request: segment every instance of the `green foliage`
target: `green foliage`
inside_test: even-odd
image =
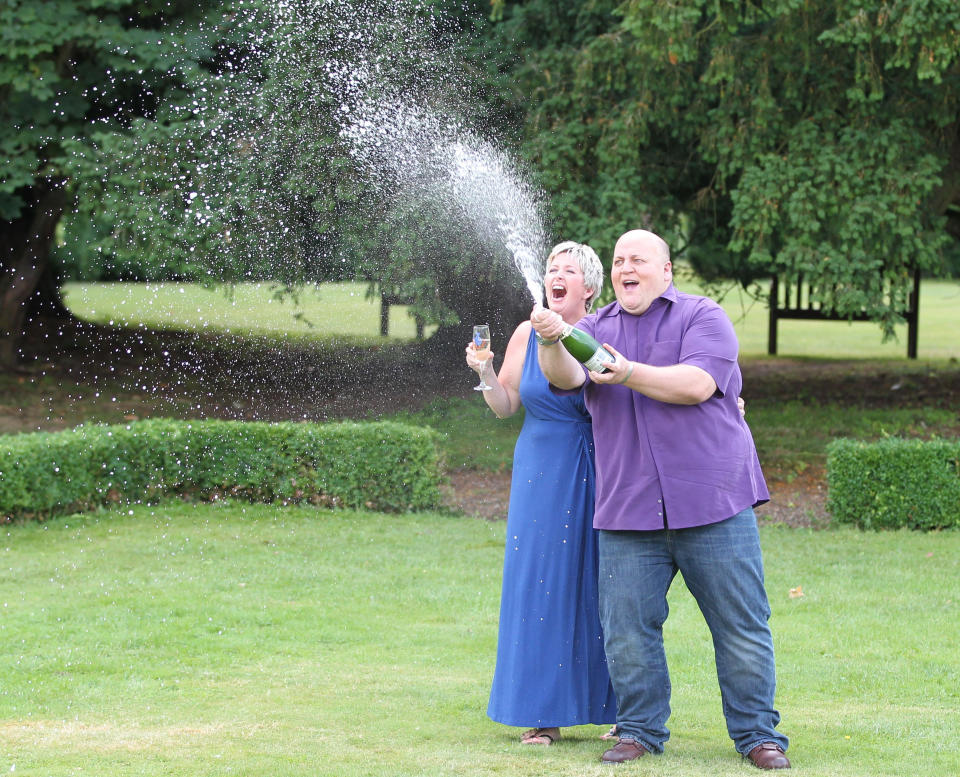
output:
[[[904,528],[929,530],[960,526],[960,441],[934,440],[927,441],[889,438],[872,443],[846,439],[835,440],[827,447],[828,507],[837,522],[854,524],[862,528],[883,529]]]
[[[233,497],[258,501],[308,501],[316,504],[395,511],[432,508],[438,504],[439,464],[434,432],[390,422],[322,424],[280,423],[275,424],[209,420],[186,422],[160,419],[122,425],[81,427],[61,432],[0,437],[0,514],[7,520],[22,517],[40,518],[110,504],[152,503],[173,495],[197,500]]]
[[[69,154],[72,187],[76,199],[74,208],[64,216],[54,255],[65,279],[94,280],[175,280],[210,281],[214,264],[224,245],[222,225],[205,221],[189,196],[194,172],[202,163],[182,122],[171,119],[170,104],[165,104],[160,121],[138,119],[132,122],[131,133],[124,130],[92,132],[89,137],[64,141],[64,148]]]
[[[953,0],[893,5],[828,0],[745,3],[567,0],[310,3],[56,0],[42,5],[18,0],[0,5],[0,151],[7,162],[0,179],[0,218],[13,219],[37,182],[64,185],[75,200],[61,227],[57,256],[71,277],[216,280],[269,278],[291,287],[306,280],[358,278],[396,290],[428,321],[442,325],[514,316],[526,301],[513,268],[463,227],[403,198],[411,182],[366,184],[341,135],[337,100],[323,89],[325,69],[333,66],[380,73],[374,87],[409,104],[451,108],[458,122],[501,148],[520,149],[550,197],[555,237],[588,240],[606,257],[619,233],[631,226],[653,226],[707,278],[734,278],[745,285],[776,272],[807,275],[823,308],[842,314],[867,312],[890,334],[900,318],[912,266],[931,274],[956,270],[960,249],[944,227],[960,219],[960,168],[956,124],[960,99],[959,11]],[[352,6],[370,8],[375,45],[351,45]],[[436,23],[405,22],[401,10],[413,8]],[[440,73],[436,91],[422,86]]]
[[[14,219],[23,203],[22,191],[39,179],[65,180],[71,177],[74,161],[66,144],[85,140],[99,134],[125,131],[135,116],[153,116],[160,100],[198,77],[198,61],[208,53],[199,35],[199,23],[219,2],[141,2],[133,0],[54,0],[40,4],[22,0],[13,0],[0,5],[0,28],[3,32],[0,50],[0,150],[7,162],[0,178],[0,219]]]
[[[64,218],[57,255],[68,278],[82,280],[189,280],[205,282],[272,280],[289,291],[306,282],[359,278],[412,302],[421,319],[445,326],[475,320],[496,320],[497,310],[517,303],[522,288],[510,263],[484,261],[478,270],[477,255],[488,251],[462,220],[442,213],[418,192],[436,181],[384,180],[383,170],[370,177],[351,153],[351,143],[343,131],[358,99],[383,100],[384,110],[400,113],[429,103],[442,117],[447,102],[472,109],[461,64],[443,50],[477,18],[477,4],[316,0],[300,4],[248,3],[200,26],[208,56],[198,60],[184,89],[168,89],[152,113],[123,126],[92,127],[82,137],[65,141],[78,205]],[[357,84],[370,77],[367,93],[342,96],[331,85],[333,72]]]
[[[551,195],[558,234],[591,241],[602,255],[609,255],[616,235],[628,227],[649,226],[660,233],[707,278],[733,278],[744,284],[776,273],[803,274],[814,283],[814,300],[839,315],[867,312],[888,336],[902,315],[911,267],[941,274],[958,243],[947,234],[947,218],[960,202],[957,121],[960,110],[960,7],[952,0],[892,5],[836,1],[744,3],[650,1],[563,3],[529,0],[505,4],[500,30],[502,45],[516,52],[517,62],[502,65],[529,101],[523,105],[526,153],[534,160]],[[588,16],[593,25],[572,25],[573,15]]]
[[[817,128],[811,123],[798,125],[785,138],[788,153],[761,154],[744,172],[733,198],[731,250],[746,255],[746,261],[760,273],[781,273],[793,278],[799,275],[816,279],[810,297],[824,309],[843,314],[868,313],[890,334],[908,307],[912,269],[917,266],[935,271],[949,238],[916,204],[927,201],[940,179],[941,160],[924,150],[925,143],[912,124],[898,120],[881,129],[841,128]],[[869,175],[856,175],[859,170],[871,170]]]

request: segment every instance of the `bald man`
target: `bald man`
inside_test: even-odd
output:
[[[562,318],[538,307],[530,318],[540,340],[539,364],[556,392],[582,392],[593,420],[596,457],[595,527],[600,531],[600,609],[609,671],[618,700],[617,745],[602,754],[603,763],[621,763],[662,751],[669,737],[670,685],[661,629],[668,615],[667,592],[678,571],[697,602],[713,636],[717,673],[728,732],[738,752],[761,769],[789,768],[786,737],[776,730],[780,717],[774,706],[775,662],[754,507],[770,499],[751,434],[736,404],[743,382],[737,361],[738,343],[731,321],[712,299],[679,292],[673,283],[669,246],[658,235],[642,229],[625,233],[616,244],[610,275],[617,301],[582,319],[577,326],[599,340],[616,358],[604,373],[590,372],[557,343],[563,331]]]

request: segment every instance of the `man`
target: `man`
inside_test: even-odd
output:
[[[540,340],[539,363],[556,391],[583,390],[593,420],[596,456],[596,528],[600,529],[600,610],[610,674],[618,700],[617,745],[603,753],[603,763],[620,763],[663,750],[668,732],[670,686],[661,630],[667,615],[667,591],[678,570],[697,601],[711,632],[726,724],[737,751],[761,769],[788,768],[787,738],[775,730],[780,716],[774,707],[775,665],[759,540],[753,507],[769,499],[751,434],[736,405],[742,382],[737,360],[738,344],[732,324],[720,307],[708,298],[680,293],[673,284],[669,248],[659,236],[636,229],[623,235],[617,243],[610,276],[617,301],[582,319],[577,327],[595,336],[616,358],[605,373],[589,372],[562,347],[554,347],[565,326],[558,315],[537,307],[530,319]]]

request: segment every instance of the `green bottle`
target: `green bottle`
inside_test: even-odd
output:
[[[595,339],[585,332],[568,324],[559,338],[567,351],[590,370],[599,373],[604,373],[610,371],[603,365],[615,362],[615,357],[608,351]]]

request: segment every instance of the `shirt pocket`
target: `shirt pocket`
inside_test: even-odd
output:
[[[671,366],[679,363],[680,358],[681,340],[666,340],[652,343],[646,357],[643,361],[648,364],[654,366]]]

